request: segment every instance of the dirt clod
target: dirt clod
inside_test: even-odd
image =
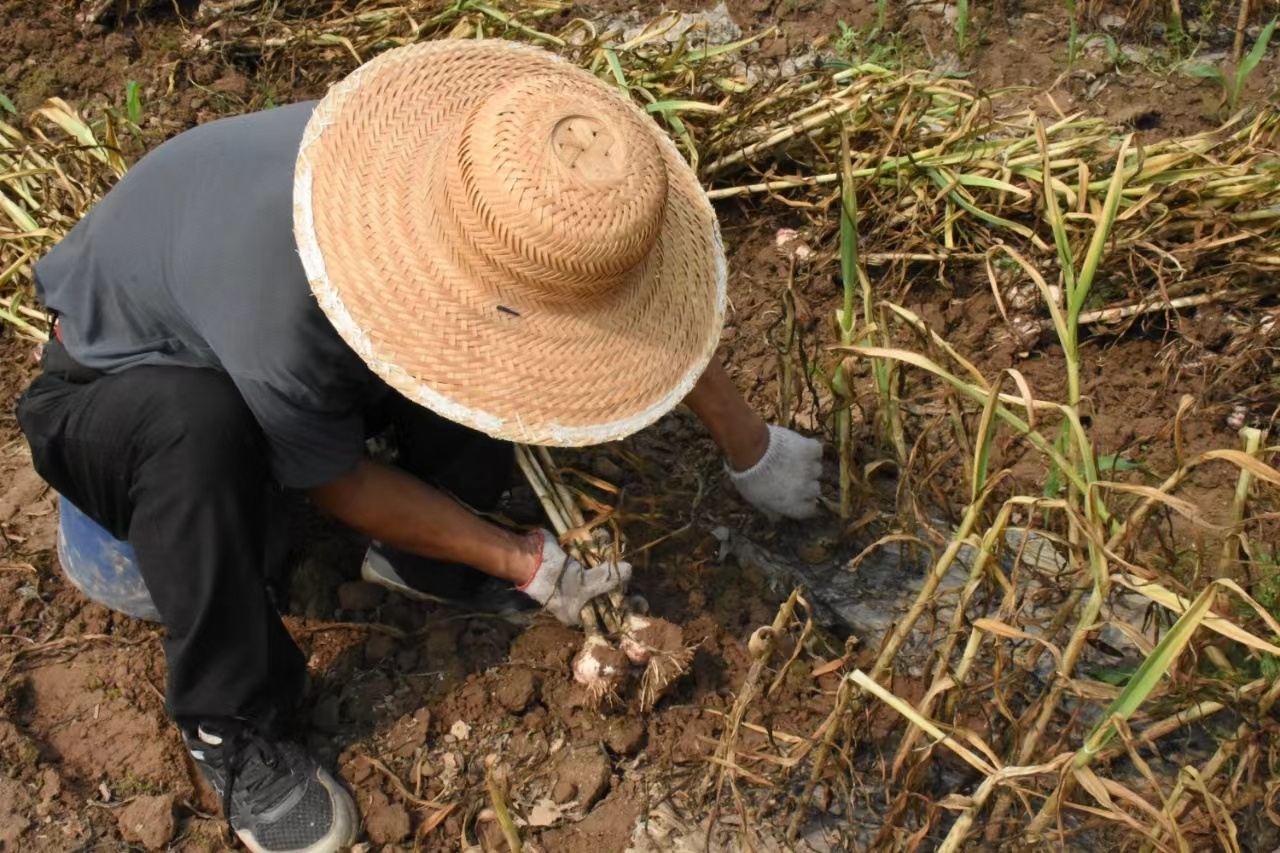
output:
[[[140,796],[120,811],[117,818],[121,835],[126,842],[139,844],[149,850],[163,850],[175,836],[176,828],[174,813],[175,797],[171,794],[149,796]]]
[[[372,610],[382,603],[385,598],[386,592],[381,586],[361,581],[342,583],[337,590],[337,596],[338,606],[344,610],[359,611]]]
[[[426,737],[431,717],[429,708],[420,708],[411,715],[406,714],[400,717],[391,728],[386,737],[386,750],[399,758],[409,758],[421,747]],[[425,762],[419,767],[426,776],[431,774]]]
[[[513,669],[503,675],[500,684],[494,689],[494,698],[503,708],[514,713],[519,713],[525,710],[535,700],[538,686],[536,676],[532,670],[524,669]]]
[[[510,650],[510,660],[555,668],[568,666],[576,645],[581,641],[581,632],[552,621],[546,621],[535,624],[515,639]]]
[[[560,804],[574,800],[584,809],[589,809],[604,796],[609,787],[612,770],[608,759],[598,748],[582,748],[568,751],[561,759],[554,773],[555,783],[551,798]]]
[[[247,98],[251,92],[251,85],[249,80],[242,75],[232,72],[210,84],[210,89],[215,92],[232,96],[241,99]]]
[[[391,802],[382,791],[372,791],[368,805],[365,809],[365,827],[370,840],[378,844],[394,844],[399,842],[409,834],[411,827],[408,811],[401,804]]]
[[[311,722],[316,729],[325,732],[336,732],[340,730],[340,698],[334,694],[322,698],[314,704],[311,714]]]
[[[304,613],[310,618],[327,618],[331,616],[336,591],[341,583],[341,576],[334,567],[319,559],[307,557],[295,570],[290,581],[290,592],[293,611]]]
[[[393,637],[383,634],[376,634],[366,641],[364,649],[365,662],[369,665],[377,665],[397,652],[397,642]]]

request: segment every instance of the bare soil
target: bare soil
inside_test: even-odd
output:
[[[487,804],[485,759],[494,755],[510,777],[509,798],[529,823],[521,832],[538,849],[573,853],[644,848],[633,834],[638,820],[666,801],[697,822],[716,744],[751,660],[745,643],[754,629],[771,621],[785,594],[758,572],[719,559],[718,527],[748,530],[765,542],[814,541],[818,534],[785,526],[769,529],[730,494],[710,443],[687,413],[676,413],[646,434],[580,455],[575,462],[624,487],[623,528],[634,546],[674,534],[638,556],[635,589],[698,646],[691,671],[650,714],[628,707],[590,711],[567,666],[583,637],[542,617],[527,627],[415,603],[357,583],[359,543],[335,530],[322,535],[343,547],[316,548],[314,518],[300,522],[299,563],[287,625],[309,658],[311,680],[301,714],[310,743],[356,792],[372,850],[505,849],[493,820],[472,820]],[[62,577],[55,556],[55,498],[33,472],[11,406],[35,368],[32,347],[0,331],[0,761],[0,851],[226,849],[217,803],[191,767],[163,708],[164,665],[157,629],[86,602]],[[320,95],[310,76],[263,78],[237,57],[193,50],[193,28],[165,8],[121,12],[87,28],[75,20],[76,4],[7,0],[0,8],[0,86],[23,114],[53,95],[75,103],[102,99],[122,109],[127,80],[140,81],[146,113],[141,140],[126,140],[135,152],[212,116]],[[1278,410],[1273,349],[1241,361],[1229,306],[1152,317],[1123,333],[1090,340],[1084,372],[1099,452],[1138,460],[1156,471],[1172,470],[1172,418],[1184,393],[1197,402],[1183,421],[1184,453],[1235,445],[1238,420],[1268,425]],[[916,59],[971,69],[983,87],[1026,86],[1026,106],[1047,112],[1084,110],[1157,135],[1202,131],[1216,124],[1214,84],[1133,66],[1118,74],[1091,58],[1065,74],[1066,18],[1061,6],[1029,0],[974,11],[978,46],[964,58],[948,57],[953,31],[923,5],[893,17]],[[720,208],[730,252],[732,310],[722,350],[734,378],[761,412],[811,430],[826,429],[809,411],[777,412],[778,357],[768,342],[789,268],[773,243],[776,228],[801,224],[784,214],[735,203]],[[906,294],[906,303],[990,375],[1017,366],[1034,388],[1057,389],[1065,380],[1053,345],[1006,336],[988,285],[976,270],[922,270],[911,281],[885,283]],[[776,23],[780,34],[763,51],[784,58],[833,33],[837,20],[866,27],[874,18],[874,2],[732,0],[728,10],[746,32]],[[772,697],[752,703],[741,743],[765,749],[774,735],[810,735],[831,708],[838,672],[814,677],[804,658]],[[811,348],[822,340],[838,295],[830,253],[800,271],[800,327]],[[945,448],[929,464],[939,477],[920,476],[921,500],[948,510],[964,499]],[[1198,473],[1192,489],[1220,495],[1235,477],[1226,467]],[[1277,65],[1273,55],[1249,84],[1252,98],[1275,93]],[[1037,473],[1004,447],[1020,489],[1035,490]],[[859,453],[864,465],[886,456],[868,437]],[[835,657],[844,639],[837,631],[814,655]],[[630,4],[609,2],[593,6],[593,14],[628,11]],[[680,9],[706,9],[699,0],[681,0]],[[335,51],[335,67],[352,61]]]

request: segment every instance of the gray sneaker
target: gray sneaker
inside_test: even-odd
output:
[[[299,745],[289,742],[271,740],[240,724],[205,723],[194,732],[184,732],[194,762],[221,798],[224,816],[240,840],[254,853],[336,853],[355,844],[360,818],[350,794]]]
[[[375,543],[368,548],[362,565],[361,576],[364,581],[382,586],[416,600],[437,602],[472,612],[501,615],[519,620],[520,615],[529,616],[540,607],[538,603],[506,582],[484,575],[476,570],[418,557],[389,549]]]

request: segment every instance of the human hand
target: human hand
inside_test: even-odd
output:
[[[626,562],[606,563],[594,568],[587,568],[567,554],[560,546],[554,534],[542,529],[534,535],[541,536],[541,552],[540,561],[530,580],[518,589],[537,601],[563,624],[573,626],[581,624],[580,612],[589,601],[624,587],[631,577],[631,566]]]
[[[769,444],[764,454],[757,463],[747,470],[739,472],[728,467],[729,477],[743,498],[761,511],[794,519],[810,518],[817,513],[822,467],[822,443],[777,425],[769,425]]]

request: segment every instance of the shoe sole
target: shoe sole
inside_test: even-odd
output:
[[[458,602],[426,593],[382,575],[377,572],[366,560],[361,566],[361,577],[363,581],[374,584],[398,593],[413,600],[458,606]]]
[[[440,604],[469,613],[499,617],[521,625],[529,621],[538,613],[538,608],[517,609],[496,611],[476,607],[466,602],[430,594],[398,582],[379,573],[366,560],[361,567],[361,579],[366,582],[383,587],[413,600]]]
[[[351,795],[343,785],[322,768],[317,770],[316,778],[330,794],[334,804],[334,821],[330,830],[323,838],[305,848],[275,849],[263,847],[249,830],[237,831],[236,835],[252,853],[335,853],[351,848],[356,843],[360,821],[360,814]]]

